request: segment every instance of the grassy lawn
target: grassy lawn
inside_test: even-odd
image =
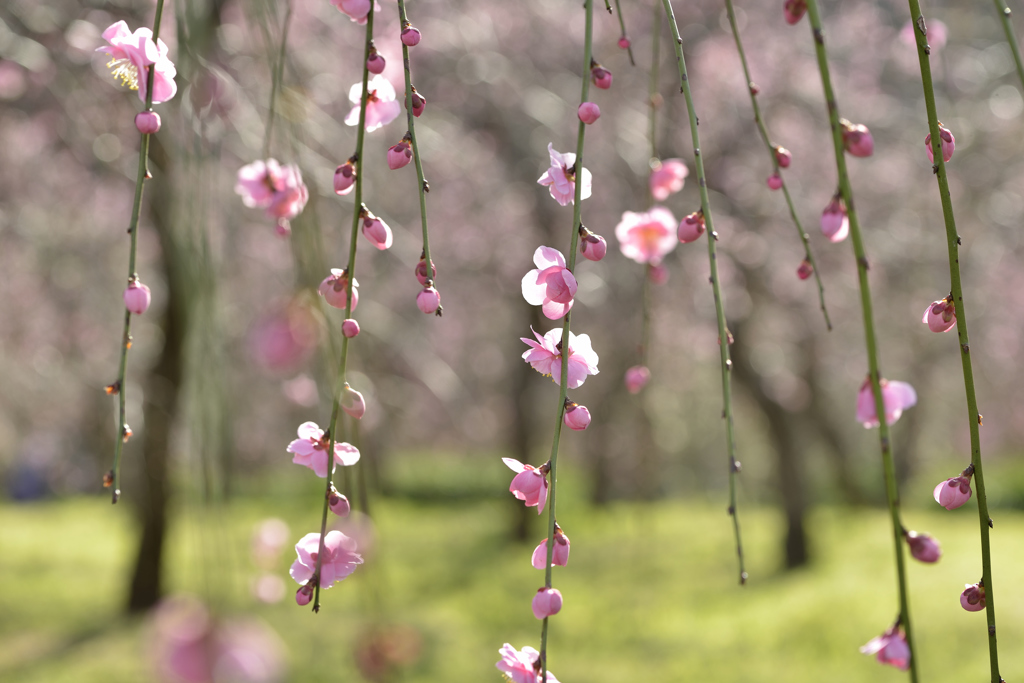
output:
[[[879,510],[816,509],[810,519],[814,565],[789,574],[779,571],[780,516],[769,508],[741,510],[751,582],[739,588],[725,503],[671,501],[592,508],[568,485],[560,498],[560,520],[573,544],[569,567],[556,569],[555,584],[566,597],[563,612],[552,619],[550,665],[563,683],[643,681],[788,682],[903,681],[905,675],[857,652],[858,647],[886,628],[896,615],[894,572],[886,514]],[[355,666],[354,644],[376,625],[410,625],[422,639],[419,658],[388,681],[500,681],[494,665],[501,644],[539,646],[540,623],[533,618],[529,601],[544,575],[530,566],[530,553],[544,533],[537,519],[528,545],[509,541],[515,513],[511,496],[464,497],[456,502],[395,495],[374,500],[378,539],[375,551],[351,578],[327,591],[319,616],[294,606],[290,579],[284,602],[268,605],[253,600],[248,587],[258,572],[248,555],[252,530],[257,521],[275,515],[290,524],[293,541],[317,525],[319,489],[308,478],[275,481],[267,498],[247,497],[213,512],[181,499],[173,528],[167,577],[172,590],[199,594],[226,614],[254,614],[272,625],[288,647],[291,682],[361,680]],[[148,623],[121,616],[135,542],[131,507],[112,508],[103,498],[79,498],[26,505],[0,504],[0,680],[9,683],[134,683],[155,680],[147,663]],[[976,512],[972,505],[950,513],[933,506],[906,511],[906,524],[940,538],[945,555],[937,565],[910,564],[912,606],[923,681],[988,681],[984,614],[964,613],[957,599],[964,584],[980,579]],[[1024,666],[1024,513],[998,510],[993,538],[1002,670],[1007,680],[1020,679]],[[284,578],[293,556],[289,545],[275,567]],[[494,481],[502,493],[508,472],[494,472]]]

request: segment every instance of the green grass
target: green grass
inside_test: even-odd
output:
[[[739,588],[725,504],[672,501],[591,508],[571,485],[563,487],[559,519],[573,543],[569,567],[556,569],[555,584],[566,597],[563,612],[552,619],[550,666],[563,682],[702,681],[725,683],[903,681],[906,676],[856,652],[858,647],[886,628],[896,615],[895,582],[886,513],[879,510],[816,509],[809,520],[815,562],[810,569],[789,573],[779,571],[781,518],[774,510],[746,507],[742,517],[751,582]],[[167,579],[172,589],[204,595],[225,613],[257,615],[273,626],[289,649],[290,681],[355,681],[354,644],[377,624],[409,624],[423,639],[419,659],[389,680],[411,683],[498,681],[497,650],[505,642],[538,647],[540,624],[530,613],[530,599],[544,576],[530,566],[530,553],[544,533],[537,519],[528,545],[509,541],[515,510],[510,496],[492,495],[474,479],[477,492],[445,504],[443,496],[391,497],[375,500],[378,539],[376,551],[352,578],[326,592],[319,616],[295,606],[289,591],[283,603],[265,606],[249,597],[248,584],[258,574],[248,555],[251,530],[258,520],[275,515],[288,521],[295,539],[314,528],[319,515],[317,483],[287,478],[276,483],[274,497],[242,499],[216,514],[183,504],[173,527]],[[148,623],[121,616],[134,547],[133,511],[127,506],[113,508],[99,497],[24,505],[0,504],[0,681],[7,683],[132,683],[155,680],[147,663]],[[977,519],[971,506],[949,513],[935,506],[906,512],[906,524],[940,538],[945,555],[937,565],[910,564],[910,582],[922,681],[984,681],[988,676],[984,615],[963,612],[957,599],[964,584],[979,580]],[[1003,676],[1011,681],[1024,673],[1024,513],[1000,509],[993,538]],[[292,558],[288,548],[275,568],[284,577]],[[502,493],[507,473],[493,476]]]

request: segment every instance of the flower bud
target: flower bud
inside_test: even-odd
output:
[[[366,409],[365,401],[361,393],[353,389],[346,383],[343,389],[340,403],[342,410],[355,419],[361,419],[365,413]]]
[[[702,210],[688,215],[680,222],[677,232],[677,236],[680,242],[685,243],[689,243],[698,239],[705,232],[705,222]]]
[[[826,207],[823,212],[820,224],[823,234],[834,243],[842,241],[848,236],[849,230],[849,222],[847,212],[843,203],[841,196],[836,195]]]
[[[416,297],[416,306],[425,314],[435,313],[438,309],[440,305],[440,297],[439,292],[432,286],[424,288]]]
[[[389,149],[387,155],[387,162],[390,169],[395,170],[403,167],[409,164],[412,158],[412,152],[411,145],[404,139]]]
[[[929,535],[912,531],[907,533],[905,537],[910,548],[911,555],[916,559],[922,562],[929,563],[935,563],[941,556],[941,549],[939,543]]]
[[[939,122],[939,129],[940,133],[942,154],[945,162],[949,162],[955,149],[955,139],[950,130],[946,128]],[[931,134],[927,133],[925,143],[927,152],[930,162],[934,163],[934,154],[931,143]]]
[[[970,484],[970,475],[962,474],[961,476],[950,478],[938,484],[933,491],[933,498],[942,506],[948,510],[953,510],[965,504],[970,498],[973,493]]]
[[[781,177],[778,173],[773,173],[767,178],[766,183],[770,190],[777,190],[783,187],[783,181]]]
[[[532,609],[535,617],[540,620],[556,614],[561,610],[563,601],[561,593],[557,589],[549,588],[540,588],[532,600]]]
[[[589,425],[591,421],[591,416],[589,411],[586,407],[571,401],[567,401],[563,419],[564,424],[575,431],[581,431],[586,429]]]
[[[401,42],[408,47],[413,47],[419,44],[421,37],[421,32],[416,28],[412,26],[406,26],[401,33]]]
[[[349,285],[349,279],[346,270],[338,269],[331,269],[331,275],[322,281],[318,289],[319,294],[324,297],[326,301],[330,306],[340,309],[345,309],[347,304],[347,292]],[[358,302],[358,281],[353,279],[351,311],[356,309]]]
[[[355,319],[349,318],[344,320],[341,327],[343,336],[350,338],[356,337],[360,332],[360,325]]]
[[[777,146],[773,149],[776,161],[781,168],[789,168],[792,160],[792,153],[787,149],[781,146]]]
[[[856,157],[868,157],[872,155],[873,151],[873,138],[868,128],[862,124],[853,124],[842,118],[839,123],[842,127],[842,134],[844,146],[847,152]]]
[[[151,302],[151,293],[149,288],[134,277],[129,281],[128,287],[124,291],[123,297],[126,308],[132,313],[138,315],[145,313],[149,307]]]
[[[363,218],[363,225],[362,232],[378,250],[384,250],[390,248],[393,242],[393,235],[389,226],[371,213],[367,211]]]
[[[929,305],[922,317],[922,322],[928,325],[930,330],[937,333],[947,332],[953,328],[956,324],[955,307],[949,297],[936,301]]]
[[[554,538],[555,542],[551,562],[552,566],[567,566],[570,549],[570,542],[568,538],[562,531],[560,527],[556,525]],[[543,570],[547,555],[547,538],[538,545],[533,554],[531,560],[532,566],[537,569]]]
[[[644,388],[651,378],[651,374],[648,368],[642,365],[638,365],[629,368],[625,374],[625,383],[628,391],[632,394],[637,394]]]
[[[578,118],[584,123],[588,125],[593,124],[600,116],[600,110],[598,104],[591,102],[583,102],[578,109]]]
[[[427,267],[425,258],[421,258],[414,270],[416,278],[421,285],[426,286],[428,281],[436,277],[437,270],[431,259],[430,267],[431,271],[429,278],[427,275]]]
[[[626,36],[622,36],[617,43],[619,48],[625,50],[629,49],[631,45],[630,39]]]
[[[354,189],[354,185],[357,175],[354,163],[350,160],[338,166],[334,175],[334,190],[337,195],[345,195],[349,193]]]
[[[413,86],[411,99],[413,115],[418,118],[424,111],[426,103],[426,98],[419,94]],[[408,110],[409,104],[408,97],[406,103],[406,107]]]
[[[580,238],[580,249],[581,253],[586,259],[597,262],[603,259],[607,252],[607,243],[604,237],[591,233],[586,234]]]
[[[807,10],[806,0],[785,0],[784,9],[784,13],[785,21],[792,26],[798,23]]]
[[[328,504],[331,512],[340,517],[347,517],[351,511],[351,506],[347,497],[341,494],[332,486],[328,498]]]
[[[311,602],[314,588],[311,580],[298,589],[295,596],[296,603],[300,606],[308,605]]]
[[[593,84],[600,89],[609,89],[612,84],[613,77],[611,72],[598,64],[593,64],[591,72],[591,79]]]
[[[960,604],[966,611],[973,612],[984,610],[986,606],[985,589],[980,584],[966,584],[965,588],[960,597]]]
[[[813,273],[813,267],[811,263],[805,258],[800,264],[797,269],[797,274],[799,279],[804,280],[808,279]]]
[[[371,51],[366,63],[367,70],[374,75],[380,74],[384,71],[386,64],[385,59],[372,47]]]
[[[159,131],[161,126],[161,119],[158,113],[148,110],[135,115],[135,124],[138,131],[143,134],[153,134]]]

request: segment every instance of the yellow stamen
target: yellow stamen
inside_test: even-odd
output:
[[[137,67],[131,61],[125,58],[119,59],[112,59],[106,66],[112,70],[112,74],[119,80],[122,86],[126,85],[132,90],[138,90],[139,86],[138,79],[139,75]]]

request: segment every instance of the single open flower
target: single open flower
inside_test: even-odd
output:
[[[549,187],[550,195],[563,206],[575,201],[575,185],[578,177],[581,184],[581,201],[591,196],[592,188],[592,177],[590,171],[585,168],[578,170],[575,165],[576,155],[568,152],[563,154],[555,150],[550,142],[548,148],[550,160],[550,168],[537,180],[538,184]]]
[[[922,317],[922,323],[927,324],[930,330],[937,333],[948,332],[956,325],[955,306],[950,296],[943,299],[932,302],[925,311]]]
[[[394,120],[401,112],[401,105],[397,102],[395,89],[388,79],[381,75],[376,75],[367,84],[368,95],[365,116],[365,129],[367,133],[378,129]],[[357,82],[350,88],[349,99],[355,105],[344,120],[345,124],[352,126],[358,125],[360,113],[360,103],[362,92],[362,82]]]
[[[502,658],[495,666],[503,673],[511,683],[541,683],[539,660],[540,653],[534,648],[527,646],[520,651],[512,647],[508,642],[498,651]],[[559,683],[552,672],[546,671],[546,683]]]
[[[532,329],[537,340],[521,338],[531,348],[521,356],[536,370],[546,376],[551,376],[555,384],[560,384],[563,352],[562,335],[562,328],[554,328],[542,336]],[[584,383],[586,376],[598,374],[598,357],[591,347],[591,341],[588,334],[576,335],[569,331],[568,377],[567,388],[576,389]]]
[[[971,612],[975,612],[984,610],[986,606],[985,590],[983,586],[980,582],[976,584],[966,584],[965,588],[960,597],[960,603],[964,610]]]
[[[337,581],[342,580],[354,572],[357,566],[363,563],[362,556],[358,554],[355,540],[336,530],[328,532],[324,538],[323,555],[320,559],[320,573],[318,583],[323,590],[329,588]],[[313,578],[320,550],[321,535],[317,533],[308,533],[296,545],[297,560],[292,564],[289,574],[298,583],[305,584]]]
[[[910,531],[905,534],[905,538],[908,544],[912,556],[919,561],[927,563],[933,563],[938,561],[941,556],[941,549],[937,540],[927,534]]]
[[[842,128],[842,135],[844,146],[847,152],[856,157],[870,157],[873,153],[873,138],[868,128],[862,124],[854,124],[844,119],[840,119],[840,125]]]
[[[331,269],[331,275],[324,279],[319,286],[318,291],[325,299],[328,304],[339,309],[345,309],[347,305],[347,293],[349,282],[347,269]],[[352,279],[351,312],[355,311],[359,300],[358,289],[359,285],[357,280]]]
[[[682,160],[674,158],[662,160],[651,160],[651,172],[649,178],[649,185],[652,196],[655,201],[665,201],[670,195],[680,191],[684,187],[685,179],[688,175],[688,168]]]
[[[522,280],[522,293],[528,304],[542,306],[542,313],[548,318],[554,320],[564,317],[573,306],[573,298],[577,290],[577,282],[571,271],[567,270],[564,256],[560,251],[546,246],[541,246],[536,249],[533,260],[537,268],[528,272]]]
[[[329,439],[316,423],[310,422],[305,422],[298,427],[298,439],[292,441],[287,447],[287,451],[294,454],[293,463],[302,465],[312,470],[318,477],[326,478],[328,470],[327,450],[329,446]],[[354,465],[360,459],[360,452],[353,446],[345,442],[334,442],[334,462],[338,465],[347,466]]]
[[[953,510],[965,504],[971,497],[973,492],[970,485],[970,481],[973,474],[973,465],[969,465],[958,477],[953,477],[939,483],[933,490],[933,498],[942,506],[948,510]]]
[[[909,669],[910,651],[903,633],[897,624],[883,634],[873,639],[860,648],[860,652],[870,655],[875,653],[877,661],[884,664],[888,664],[904,671]]]
[[[168,101],[176,94],[176,85],[174,81],[176,74],[175,66],[168,57],[168,46],[161,40],[153,41],[151,29],[139,28],[132,34],[124,21],[118,21],[107,28],[101,35],[109,44],[96,49],[109,55],[112,59],[107,65],[122,84],[133,90],[137,90],[141,101],[146,102],[147,92],[148,67],[153,66],[153,95],[152,102],[156,104]]]
[[[881,378],[880,382],[887,424],[891,425],[898,420],[904,410],[915,405],[917,400],[916,392],[910,384],[899,381],[891,381]],[[857,400],[857,420],[867,428],[879,426],[872,386],[868,377],[860,389]]]
[[[847,211],[842,199],[841,195],[837,193],[823,211],[820,223],[821,229],[824,235],[831,241],[835,243],[843,240],[849,235],[849,221]]]
[[[563,600],[561,593],[557,589],[551,588],[542,588],[537,591],[532,601],[532,611],[537,619],[542,620],[550,616],[557,614],[562,608]]]
[[[656,265],[678,245],[676,220],[670,210],[662,207],[654,207],[649,212],[637,213],[626,211],[617,225],[615,231],[623,255],[641,264],[648,263]]]
[[[945,162],[949,162],[955,150],[955,139],[950,130],[940,123],[938,124],[941,143],[942,156]],[[931,143],[931,133],[927,133],[925,143],[927,152],[930,162],[934,163],[934,154]]]
[[[556,524],[555,535],[554,539],[555,541],[551,562],[552,566],[567,566],[570,549],[570,542],[568,538]],[[532,566],[537,569],[543,570],[547,556],[547,538],[538,545],[533,554],[531,560]]]
[[[542,513],[547,501],[548,491],[547,473],[549,469],[547,465],[536,468],[528,464],[524,464],[513,458],[502,458],[503,462],[517,474],[513,479],[510,486],[510,491],[518,499],[523,501],[526,507],[536,506],[538,514]]]
[[[264,161],[258,160],[241,168],[238,173],[235,192],[241,196],[244,204],[248,207],[264,209],[267,216],[278,219],[279,226],[286,227],[288,220],[298,215],[303,209],[308,200],[308,190],[302,179],[301,170],[295,165],[281,165],[273,158]]]

